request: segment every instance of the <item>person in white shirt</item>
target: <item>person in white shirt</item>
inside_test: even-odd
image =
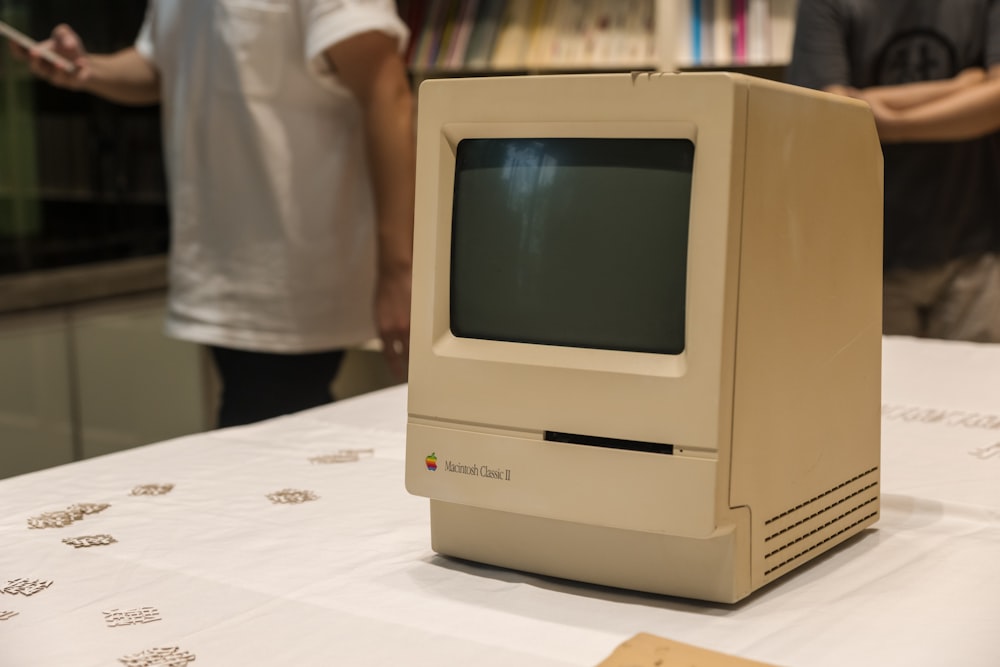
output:
[[[87,92],[120,104],[161,104],[171,219],[167,334],[211,347],[223,386],[219,426],[247,423],[332,401],[329,388],[346,348],[379,336],[392,370],[404,380],[408,353],[415,153],[413,129],[413,96],[401,54],[409,36],[392,0],[205,0],[194,2],[151,1],[135,45],[112,54],[89,54],[73,28],[60,24],[40,47],[53,49],[76,66],[68,72],[39,57],[39,49],[21,52],[35,74],[57,86]]]

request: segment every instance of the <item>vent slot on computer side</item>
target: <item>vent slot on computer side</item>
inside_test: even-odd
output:
[[[799,564],[804,559],[823,551],[859,531],[877,517],[879,509],[879,469],[875,467],[851,478],[844,482],[768,519],[764,523],[765,532],[764,549],[765,576],[773,575]]]

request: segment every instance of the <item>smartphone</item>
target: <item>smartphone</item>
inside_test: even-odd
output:
[[[37,48],[38,43],[34,40],[3,21],[0,21],[0,35],[2,35],[26,49],[33,49]],[[54,52],[49,49],[40,49],[38,52],[44,59],[68,72],[72,73],[77,68],[74,64],[65,58]]]

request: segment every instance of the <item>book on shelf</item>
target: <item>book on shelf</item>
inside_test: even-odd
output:
[[[469,43],[476,19],[480,0],[461,0],[457,14],[453,37],[448,47],[448,51],[444,59],[444,65],[452,69],[461,68],[464,64]]]
[[[609,3],[609,11],[610,29],[607,62],[621,64],[629,63],[629,46],[627,42],[630,14],[638,5],[632,0],[618,0]]]
[[[732,36],[732,0],[714,0],[714,22],[713,29],[714,37],[713,42],[714,48],[711,63],[720,65],[732,62],[733,57]]]
[[[700,33],[699,45],[700,44],[697,63],[703,65],[710,65],[716,63],[715,54],[715,27],[717,23],[715,15],[715,0],[700,0],[700,11],[699,15],[700,21],[697,28]]]
[[[746,15],[746,63],[753,65],[765,65],[771,62],[771,28],[770,0],[747,0]]]
[[[556,6],[552,14],[553,28],[553,35],[549,53],[549,65],[555,67],[571,67],[582,61],[583,43],[588,7],[588,0],[555,0]]]
[[[692,4],[687,0],[682,0],[674,7],[676,22],[674,28],[675,48],[673,59],[679,67],[688,67],[694,64],[693,60],[694,46],[692,36],[693,30],[688,27],[693,25],[692,14]]]
[[[501,15],[504,9],[504,0],[479,0],[479,5],[464,59],[463,66],[472,69],[478,69],[488,66],[495,44],[500,22]]]
[[[691,52],[688,59],[691,64],[701,64],[702,60],[702,38],[703,34],[702,27],[703,22],[702,9],[702,0],[689,0],[690,4],[690,13],[689,17],[690,25],[689,30],[691,38]]]
[[[443,15],[441,19],[440,37],[429,63],[430,67],[443,68],[447,67],[449,58],[456,36],[460,10],[462,0],[447,0]]]
[[[529,43],[524,65],[530,68],[544,67],[551,61],[551,57],[555,32],[555,22],[554,17],[559,5],[558,0],[542,0],[535,8],[529,33]]]
[[[427,3],[423,0],[397,0],[397,7],[399,16],[406,24],[409,31],[409,37],[404,55],[405,62],[412,65],[417,43],[421,35]]]
[[[530,29],[534,9],[532,0],[508,0],[502,16],[496,41],[490,63],[493,68],[501,70],[518,69],[524,67],[530,41]]]
[[[797,0],[770,0],[771,6],[771,63],[787,63],[791,61],[795,29]]]
[[[655,17],[655,8],[653,0],[597,0],[599,7],[595,14],[593,59],[589,64],[594,67],[650,67],[655,59],[654,31]]]
[[[590,4],[590,10],[587,14],[584,31],[582,60],[579,64],[583,66],[600,66],[610,63],[611,27],[611,9],[608,3],[603,0],[593,0]]]
[[[409,63],[412,68],[428,68],[433,60],[433,56],[436,52],[445,11],[450,0],[428,0],[425,8],[419,18],[421,19],[419,30],[411,38],[414,42]]]
[[[640,0],[641,4],[641,17],[640,29],[636,31],[637,39],[645,45],[644,53],[641,54],[643,66],[648,67],[655,63],[658,55],[659,49],[657,42],[657,8],[654,0]]]
[[[735,64],[745,64],[747,51],[746,47],[747,27],[746,22],[747,0],[733,0],[732,9],[732,62]]]

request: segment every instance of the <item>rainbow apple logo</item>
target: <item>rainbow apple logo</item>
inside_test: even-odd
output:
[[[425,458],[426,466],[428,470],[433,472],[437,470],[437,458],[435,453],[432,453]]]

